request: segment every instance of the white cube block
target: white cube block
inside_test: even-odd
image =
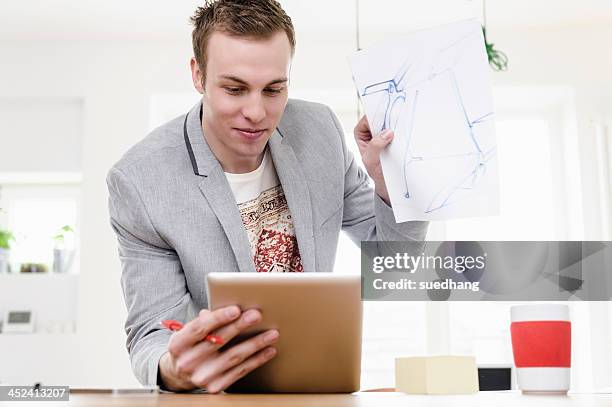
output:
[[[395,359],[395,371],[396,391],[412,394],[468,394],[475,393],[479,390],[477,369],[474,356],[433,356],[431,357],[403,357]]]

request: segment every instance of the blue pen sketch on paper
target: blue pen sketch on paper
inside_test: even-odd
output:
[[[397,221],[443,219],[491,214],[497,211],[498,201],[496,148],[493,119],[494,115],[481,29],[476,21],[468,21],[418,33],[412,41],[398,46],[397,42],[370,53],[357,53],[352,62],[353,73],[372,131],[376,134],[388,129],[394,130],[395,137],[388,154],[382,156],[383,168]],[[386,76],[371,68],[377,62],[385,61]]]
[[[406,92],[404,89],[404,78],[410,67],[410,65],[405,64],[397,73],[394,78],[366,86],[361,96],[366,96],[382,92],[386,94],[385,103],[381,103],[376,113],[377,116],[381,114],[384,116],[382,120],[382,125],[379,130],[394,129],[398,119],[399,111],[406,99]]]

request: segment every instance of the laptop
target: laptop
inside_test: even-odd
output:
[[[281,335],[274,346],[277,350],[276,357],[233,384],[226,392],[251,393],[349,393],[359,390],[360,384],[362,321],[361,280],[359,275],[340,275],[329,273],[214,273],[207,274],[207,290],[210,308],[215,309],[235,304],[243,310],[255,308],[262,312],[262,321],[254,327],[226,345],[230,345],[269,329],[277,329]]]

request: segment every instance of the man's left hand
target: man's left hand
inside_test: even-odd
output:
[[[375,186],[375,192],[390,206],[390,200],[383,174],[380,159],[380,152],[387,147],[393,139],[393,134],[392,130],[388,129],[384,131],[380,134],[375,136],[372,135],[366,116],[364,115],[357,124],[354,129],[354,134],[362,159],[363,163],[366,168],[367,172],[374,182]]]

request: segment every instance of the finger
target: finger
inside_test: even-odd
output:
[[[277,330],[269,330],[238,344],[224,351],[208,363],[203,364],[192,374],[192,381],[198,385],[203,386],[207,384],[222,373],[240,364],[257,352],[264,348],[273,344],[278,340],[279,334]]]
[[[243,362],[244,360],[260,350],[276,342],[279,337],[279,333],[277,330],[271,329],[236,345],[229,349],[223,352],[218,362],[224,364],[224,371]]]
[[[237,335],[246,329],[255,325],[261,321],[262,315],[260,311],[256,309],[250,309],[242,313],[239,319],[227,325],[216,330],[213,334],[221,338],[222,343],[214,345],[217,349],[227,343]]]
[[[242,363],[229,370],[213,380],[205,386],[209,393],[217,393],[223,391],[232,384],[272,359],[277,353],[276,349],[272,347],[267,347],[249,358]]]
[[[213,332],[214,335],[220,337],[223,343],[212,343],[206,340],[200,342],[180,355],[177,360],[177,367],[183,372],[192,372],[207,359],[213,354],[222,346],[241,332],[250,327],[255,325],[261,321],[261,312],[255,309],[243,312],[239,319]]]
[[[367,120],[367,117],[364,115],[358,122],[354,129],[354,134],[356,139],[359,140],[370,140],[372,137],[372,135],[369,124]]]
[[[209,334],[213,331],[237,319],[241,314],[240,308],[236,306],[229,306],[213,311],[203,309],[196,318],[185,325],[181,330],[174,333],[170,339],[168,346],[169,352],[177,358],[182,353],[204,339]]]
[[[379,160],[380,152],[392,141],[393,137],[393,132],[390,130],[386,130],[380,134],[372,139],[368,144],[366,152],[371,160]]]

